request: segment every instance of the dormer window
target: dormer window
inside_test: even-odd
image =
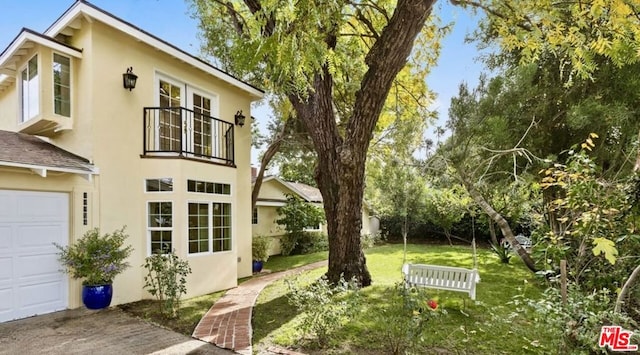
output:
[[[66,117],[70,117],[71,103],[71,95],[70,82],[71,78],[70,71],[70,58],[65,56],[54,53],[53,58],[53,78],[54,108],[54,113]]]
[[[21,114],[22,122],[25,122],[32,118],[36,117],[40,113],[39,106],[40,108],[39,97],[39,88],[38,61],[37,54],[28,61],[26,68],[25,66],[21,73],[21,98],[22,110]]]

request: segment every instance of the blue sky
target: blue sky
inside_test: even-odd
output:
[[[429,130],[438,125],[444,125],[450,100],[457,92],[459,84],[464,80],[474,87],[483,66],[476,62],[477,51],[474,44],[464,44],[464,36],[475,28],[476,18],[467,12],[449,5],[448,1],[441,0],[436,11],[441,12],[445,22],[453,20],[456,24],[452,32],[444,41],[442,53],[438,64],[427,80],[429,87],[439,95],[433,107],[440,113],[440,121]],[[89,2],[118,17],[194,55],[198,54],[200,43],[196,21],[190,17],[188,6],[184,0],[90,0]],[[0,0],[2,16],[0,23],[0,50],[4,50],[18,33],[23,26],[39,32],[44,32],[75,0]],[[251,112],[258,121],[265,122],[271,118],[268,110],[261,108]]]

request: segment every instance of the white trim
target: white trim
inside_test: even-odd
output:
[[[88,170],[75,169],[71,168],[54,167],[41,165],[29,164],[0,161],[0,166],[14,167],[18,168],[22,168],[34,170],[42,170],[47,171],[47,170],[59,172],[75,174],[84,175],[95,175],[99,174],[99,170],[96,166]]]
[[[256,206],[264,206],[277,207],[281,207],[286,205],[286,202],[268,201],[258,201],[260,200],[256,201]]]
[[[22,46],[28,42],[34,42],[45,47],[47,47],[55,51],[60,52],[73,57],[82,58],[82,52],[76,49],[71,48],[61,44],[53,39],[48,39],[34,34],[23,29],[16,39],[5,50],[0,57],[0,67],[6,65],[7,63],[16,52],[20,50]],[[4,80],[1,76],[0,80]]]
[[[73,72],[73,58],[64,54],[56,53],[56,51],[53,51],[51,57],[51,64],[52,84],[52,97],[53,111],[53,115],[68,119],[73,118],[74,89],[73,85],[74,81]],[[65,116],[60,114],[55,113],[55,77],[53,69],[55,62],[55,54],[69,59],[69,64],[69,116]]]
[[[187,199],[185,212],[186,237],[183,246],[185,249],[187,257],[191,257],[219,255],[225,253],[234,252],[235,244],[234,237],[235,233],[234,218],[234,214],[238,211],[235,211],[235,205],[232,201],[226,202],[216,200],[198,199]],[[189,225],[188,221],[189,215],[189,203],[202,204],[208,204],[208,240],[209,250],[206,252],[190,253],[189,248]],[[213,231],[214,227],[213,218],[213,204],[228,204],[230,208],[229,213],[230,222],[229,227],[230,234],[229,241],[231,244],[230,250],[213,251]]]
[[[170,194],[175,192],[175,185],[173,184],[174,178],[172,177],[162,177],[160,178],[143,178],[143,192],[146,194],[151,194],[155,195],[158,194]],[[172,184],[172,190],[170,191],[148,191],[147,188],[147,180],[161,180],[164,179],[170,179]]]
[[[248,84],[241,81],[198,59],[139,29],[115,17],[82,2],[78,1],[49,28],[44,34],[53,37],[62,31],[73,22],[80,14],[88,16],[101,22],[157,49],[215,77],[244,91],[252,95],[254,99],[259,99],[263,97],[264,93]]]
[[[147,239],[145,247],[146,248],[147,256],[152,256],[151,239],[151,231],[171,231],[171,253],[175,248],[175,242],[174,238],[175,234],[175,202],[172,200],[145,200],[145,208],[146,212],[145,217],[145,228],[147,233]],[[171,203],[171,227],[151,227],[149,223],[149,207],[150,203],[165,203],[167,202]]]

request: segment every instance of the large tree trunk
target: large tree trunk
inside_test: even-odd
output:
[[[323,197],[329,240],[329,259],[327,275],[330,282],[337,283],[341,276],[348,280],[354,279],[361,287],[371,285],[371,277],[366,266],[366,260],[360,244],[361,215],[366,157],[372,134],[391,86],[397,74],[404,66],[413,46],[414,40],[423,27],[435,0],[399,0],[393,15],[366,57],[367,70],[357,93],[351,117],[347,119],[344,134],[339,130],[333,108],[333,78],[327,66],[323,67],[323,72],[315,75],[312,87],[303,99],[296,94],[289,95],[298,117],[302,120],[313,142],[318,158],[315,177]],[[336,33],[328,33],[326,42],[330,49],[336,47]],[[340,117],[341,122],[348,118]]]
[[[475,187],[464,173],[460,169],[456,169],[462,182],[469,194],[474,200],[483,210],[499,227],[504,237],[509,243],[528,268],[533,272],[538,271],[533,260],[528,253],[515,238],[513,232],[508,223],[486,200]]]

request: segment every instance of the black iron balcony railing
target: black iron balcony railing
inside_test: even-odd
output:
[[[230,165],[234,165],[234,124],[182,107],[145,107],[144,112],[144,156],[173,156],[193,158]]]

